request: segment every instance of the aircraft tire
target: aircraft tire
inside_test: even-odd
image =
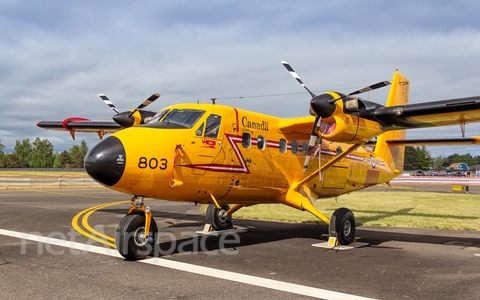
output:
[[[337,234],[338,242],[342,245],[347,245],[352,243],[354,239],[355,235],[355,220],[354,215],[350,209],[344,208],[340,208],[335,211],[333,215],[336,216],[336,222],[335,227]]]
[[[229,210],[230,208],[228,204],[225,204],[221,205],[221,209],[219,209],[213,204],[209,204],[207,208],[206,215],[206,220],[207,224],[211,224],[213,228],[215,231],[219,231],[226,230],[232,228],[232,225],[231,216],[227,216],[227,218],[223,218],[219,215],[224,212]]]
[[[127,260],[139,260],[148,256],[153,250],[157,240],[158,234],[158,229],[154,219],[152,216],[149,233],[149,236],[153,238],[153,242],[149,243],[141,240],[139,236],[145,228],[145,217],[144,213],[140,211],[125,216],[121,221],[117,227],[115,237],[115,241],[116,247],[120,254]]]

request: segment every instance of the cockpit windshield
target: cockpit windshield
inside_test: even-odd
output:
[[[172,109],[161,121],[161,123],[173,123],[177,124],[182,125],[188,128],[192,128],[205,112],[205,111],[201,110],[187,109],[179,110],[181,109]]]
[[[170,109],[166,109],[159,111],[151,120],[147,122],[147,124],[151,124],[159,122],[165,115],[169,110]]]

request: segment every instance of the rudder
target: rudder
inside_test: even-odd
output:
[[[406,138],[406,130],[395,130],[386,132],[378,136],[375,151],[376,157],[382,158],[392,171],[392,172],[397,174],[403,172],[404,160],[405,146],[390,146],[385,142],[388,140],[401,140]],[[409,88],[409,81],[402,75],[396,71],[393,78],[386,106],[404,105],[408,104]]]

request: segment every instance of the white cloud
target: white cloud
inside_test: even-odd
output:
[[[41,119],[61,119],[74,116],[108,120],[113,114],[96,95],[104,92],[121,111],[133,108],[155,91],[163,95],[151,108],[157,109],[174,103],[208,101],[212,97],[246,96],[304,92],[281,65],[280,60],[288,60],[308,86],[315,91],[337,89],[346,92],[383,80],[390,80],[396,67],[411,81],[410,103],[479,95],[480,43],[480,25],[477,20],[478,5],[475,1],[451,4],[447,2],[405,2],[391,3],[340,1],[331,2],[249,1],[156,1],[131,4],[127,2],[100,2],[88,1],[63,3],[44,1],[37,4],[17,2],[0,4],[0,117],[0,140],[12,151],[16,139],[44,136],[50,139],[58,152],[73,145],[69,133],[39,130],[34,124]],[[286,96],[225,100],[225,104],[282,117],[307,115],[309,96],[305,93]],[[460,135],[460,128],[444,129],[435,128],[428,131],[411,131],[407,136],[415,137],[451,134],[456,137]],[[389,90],[383,89],[362,96],[383,105]],[[91,148],[98,140],[97,135],[77,134],[77,139],[85,139]],[[462,154],[467,149],[474,155],[480,155],[480,149],[464,147],[454,150]],[[480,126],[468,124],[467,135],[479,132]]]

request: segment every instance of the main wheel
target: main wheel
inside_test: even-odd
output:
[[[118,251],[126,260],[138,260],[147,257],[153,250],[157,240],[158,231],[156,223],[153,217],[151,219],[148,241],[145,237],[145,214],[142,212],[137,212],[125,216],[121,221],[117,227],[115,237],[115,243]]]
[[[215,204],[211,204],[207,206],[206,216],[206,220],[207,224],[211,224],[214,229],[214,230],[219,231],[226,230],[232,228],[232,224],[231,217],[230,215],[226,217],[223,216],[225,212],[227,212],[230,208],[228,204],[221,205],[221,209],[218,209]]]
[[[334,212],[333,216],[335,216],[335,228],[337,235],[338,240],[341,245],[346,245],[350,244],[354,240],[355,234],[355,219],[353,213],[349,209],[345,208],[339,208]]]

